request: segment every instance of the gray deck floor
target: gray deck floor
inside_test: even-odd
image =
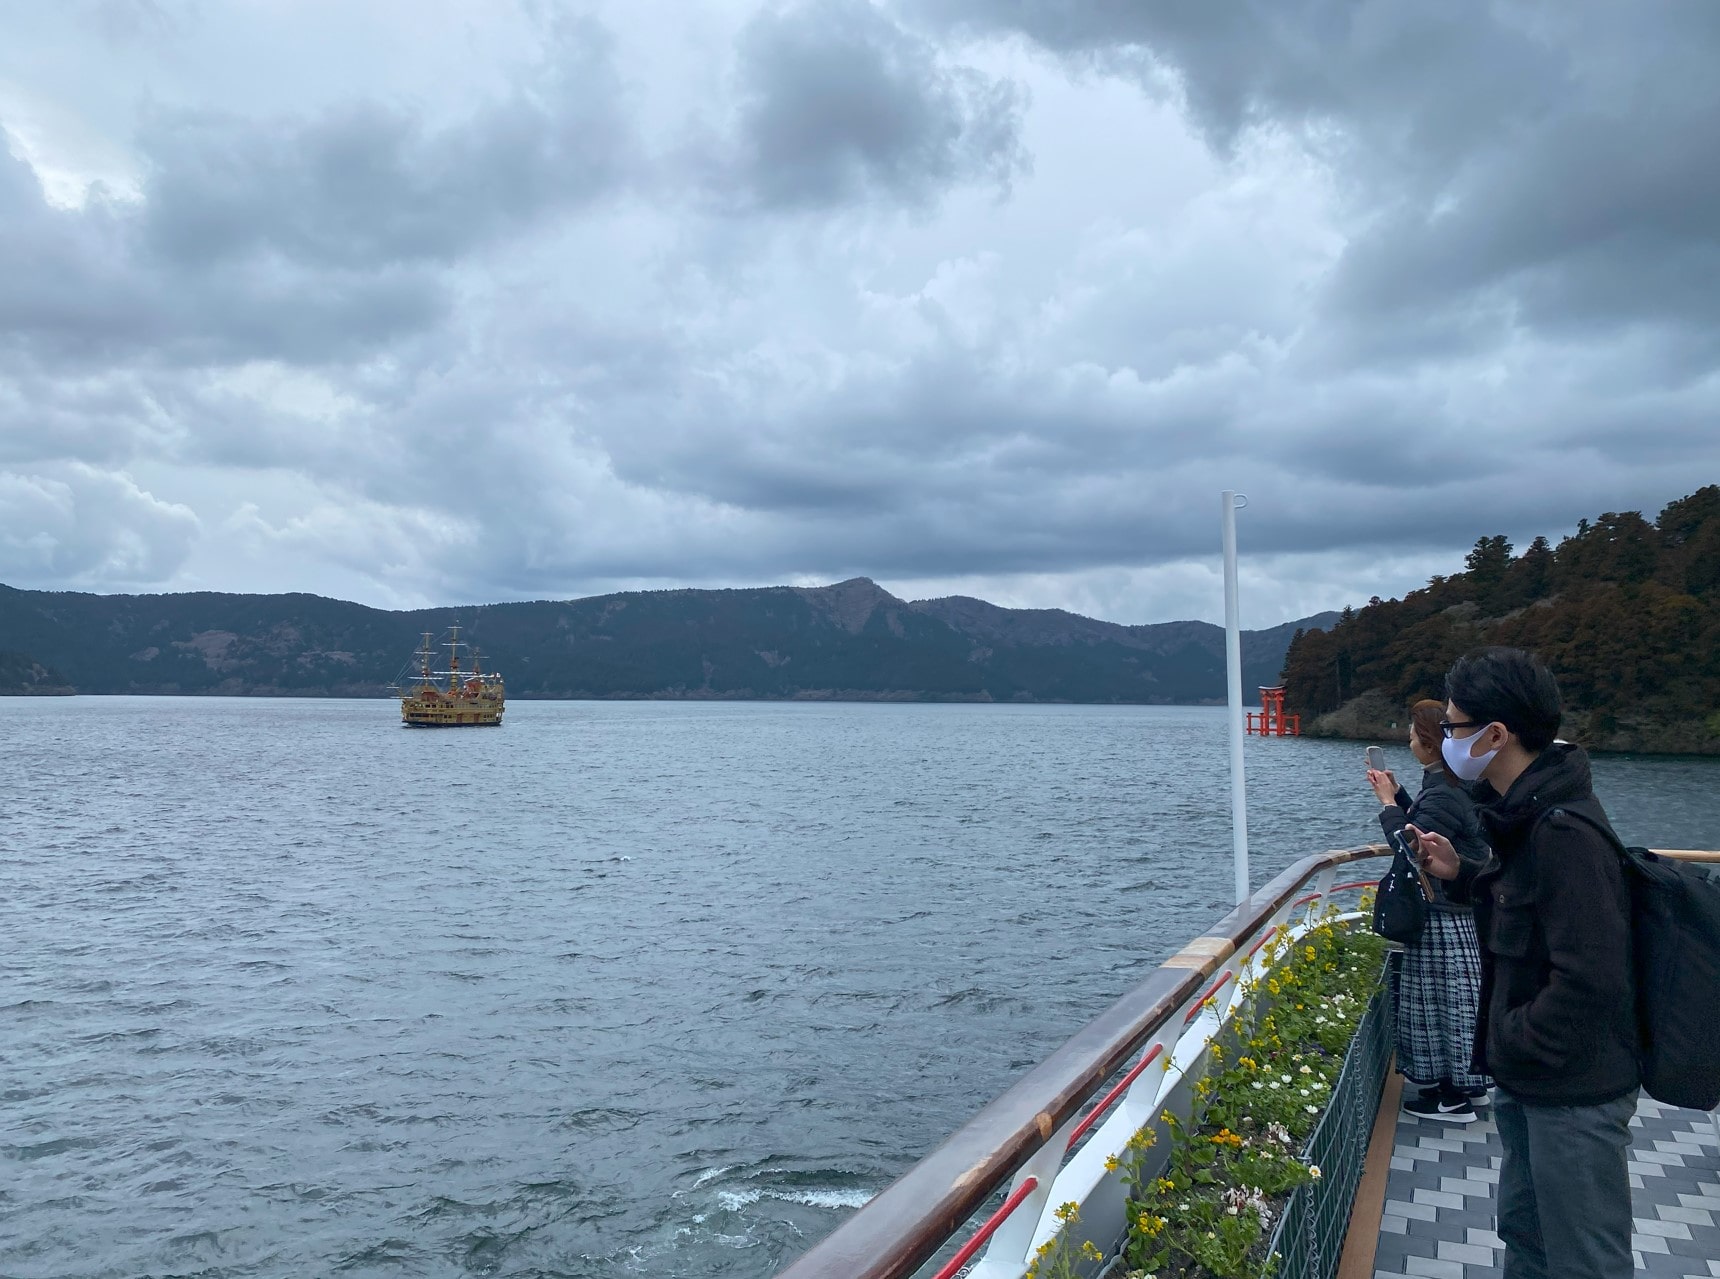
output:
[[[1493,1201],[1500,1161],[1498,1135],[1487,1108],[1479,1121],[1466,1125],[1446,1124],[1400,1113],[1375,1262],[1376,1279],[1416,1276],[1422,1279],[1502,1279],[1503,1252],[1495,1227]],[[1720,1139],[1710,1114],[1663,1106],[1644,1097],[1631,1124],[1636,1134],[1631,1165],[1635,1227],[1633,1245],[1637,1270],[1653,1276],[1720,1277]]]

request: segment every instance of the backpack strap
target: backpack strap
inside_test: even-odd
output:
[[[1558,815],[1574,818],[1598,831],[1612,846],[1627,868],[1634,868],[1643,862],[1658,860],[1651,850],[1627,846],[1604,817],[1590,810],[1594,800],[1577,801],[1572,806],[1558,806],[1545,810],[1536,821],[1537,826],[1545,819]]]

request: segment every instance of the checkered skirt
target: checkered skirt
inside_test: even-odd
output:
[[[1470,1070],[1479,1004],[1481,962],[1473,914],[1429,909],[1421,937],[1405,948],[1393,970],[1392,985],[1396,1008],[1398,1069],[1414,1083],[1431,1086],[1449,1078],[1455,1088],[1490,1087],[1493,1080]]]

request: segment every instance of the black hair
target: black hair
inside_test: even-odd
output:
[[[1525,749],[1536,754],[1554,741],[1562,719],[1562,707],[1556,680],[1544,664],[1525,650],[1506,647],[1489,647],[1464,656],[1453,665],[1446,677],[1447,699],[1476,721],[1484,723],[1499,722],[1516,735]]]

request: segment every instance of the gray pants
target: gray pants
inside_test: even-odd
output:
[[[1497,1208],[1497,1232],[1505,1244],[1504,1279],[1630,1279],[1633,1275],[1631,1189],[1629,1182],[1630,1119],[1635,1115],[1637,1091],[1601,1105],[1577,1106],[1540,1105],[1520,1102],[1500,1087],[1495,1096],[1494,1113],[1503,1149]]]

